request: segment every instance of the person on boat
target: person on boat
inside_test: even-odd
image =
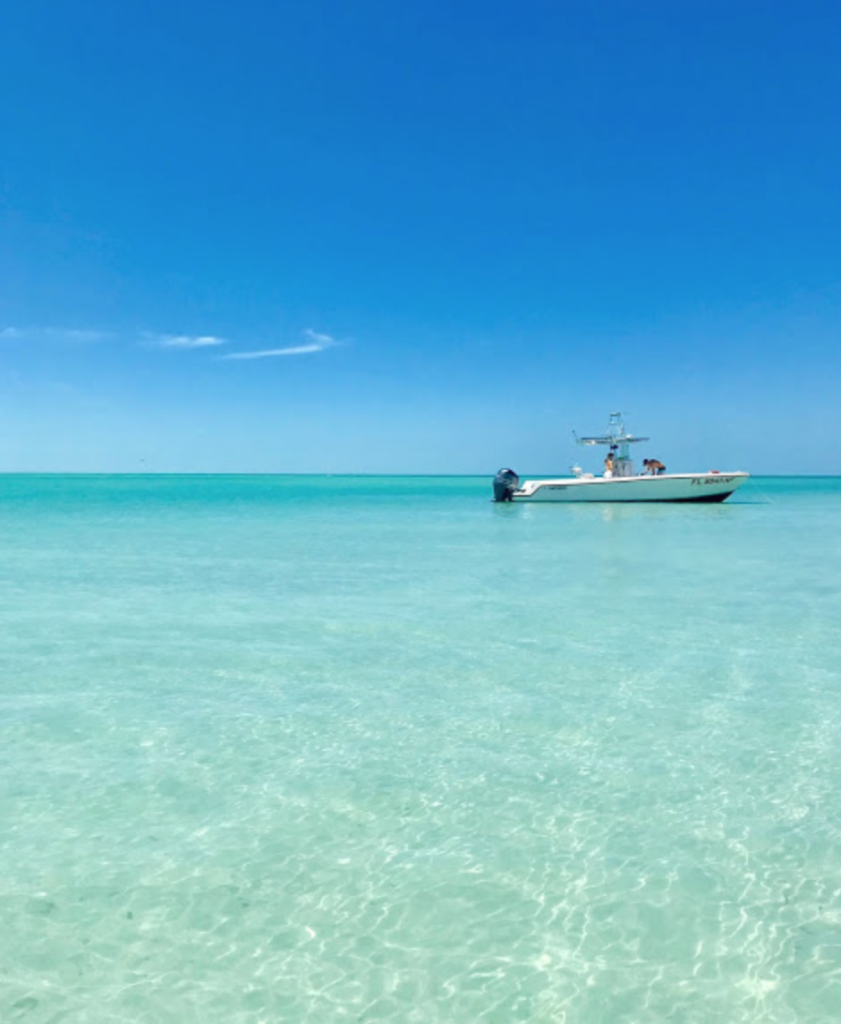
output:
[[[645,474],[658,475],[664,473],[666,470],[666,466],[658,460],[654,459],[644,459],[643,464],[646,468],[644,472]]]
[[[614,470],[614,454],[612,448],[606,457],[604,462],[605,468],[605,477],[612,477]]]

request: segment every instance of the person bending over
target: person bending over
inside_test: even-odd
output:
[[[646,467],[644,472],[645,474],[658,475],[664,473],[666,470],[666,466],[658,460],[654,459],[644,459],[642,464]]]

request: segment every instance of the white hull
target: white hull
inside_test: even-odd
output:
[[[511,501],[577,502],[720,502],[728,497],[750,477],[746,472],[711,473],[670,474],[622,477],[572,477],[524,482],[520,488],[511,493]]]

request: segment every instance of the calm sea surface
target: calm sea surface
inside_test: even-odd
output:
[[[841,1016],[841,478],[758,479],[724,505],[501,506],[490,504],[490,478],[4,476],[0,492],[0,1021],[46,1024],[251,1024],[389,1021],[398,1024],[837,1022]]]

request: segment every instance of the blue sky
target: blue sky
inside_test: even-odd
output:
[[[564,472],[576,455],[570,433],[600,431],[612,409],[625,409],[630,430],[653,436],[651,452],[675,469],[737,468],[763,472],[841,472],[837,445],[841,380],[841,138],[839,130],[841,8],[833,3],[732,2],[387,0],[222,3],[7,0],[0,18],[4,47],[0,88],[0,470],[491,472],[508,463],[522,472]]]

